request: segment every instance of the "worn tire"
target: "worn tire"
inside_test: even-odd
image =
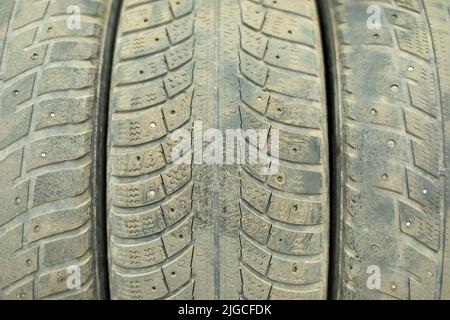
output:
[[[81,29],[70,29],[66,23],[69,16],[68,11],[73,2],[68,0],[33,1],[29,0],[2,0],[0,4],[0,133],[0,179],[2,187],[0,194],[0,299],[91,299],[104,297],[104,265],[99,266],[98,261],[102,260],[102,226],[97,227],[101,220],[97,213],[102,206],[101,191],[98,187],[99,169],[103,165],[98,161],[101,142],[101,113],[106,107],[101,98],[102,78],[110,72],[104,72],[104,48],[106,40],[104,31],[113,2],[109,0],[94,1],[82,0],[75,1],[81,11]],[[81,288],[71,291],[66,283],[70,274],[69,266],[79,266]]]
[[[449,167],[450,145],[447,141],[450,133],[450,21],[448,0],[384,1],[360,1],[340,0],[323,3],[327,22],[327,40],[334,48],[335,55],[330,57],[336,74],[336,97],[334,114],[335,132],[334,151],[336,179],[334,183],[337,197],[335,252],[334,295],[339,299],[450,299],[450,292],[449,195]],[[369,5],[379,7],[381,15],[381,26],[377,31],[366,27]],[[373,280],[379,270],[381,278],[380,287]]]
[[[310,0],[293,1],[203,0],[152,1],[124,0],[122,9],[113,69],[108,149],[108,213],[111,298],[119,299],[325,299],[327,292],[328,246],[328,152],[326,102],[321,38],[315,2]],[[280,167],[277,175],[265,178],[259,175],[258,167],[247,165],[175,165],[171,158],[171,149],[175,143],[168,135],[180,128],[192,129],[194,121],[202,121],[203,129],[263,128],[280,130]]]

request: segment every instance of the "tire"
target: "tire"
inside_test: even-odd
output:
[[[324,5],[328,16],[327,41],[334,46],[335,57],[331,57],[336,73],[336,99],[333,114],[336,138],[334,156],[337,175],[333,184],[336,189],[336,212],[335,265],[333,293],[339,299],[450,299],[449,210],[449,163],[450,147],[448,143],[450,119],[450,33],[449,0],[409,1],[359,1],[339,0]],[[381,14],[381,27],[373,30],[367,27],[369,5]],[[380,276],[379,286],[374,276]]]
[[[106,39],[103,31],[107,23],[112,2],[108,0],[95,1],[79,0],[75,2],[81,11],[81,28],[69,28],[69,12],[78,12],[72,7],[73,1],[57,1],[3,0],[0,5],[0,116],[2,123],[0,130],[0,177],[2,184],[0,196],[0,299],[94,299],[105,297],[104,266],[100,265],[103,239],[102,217],[97,213],[101,205],[101,184],[97,183],[101,166],[100,156],[101,132],[100,114],[106,107],[102,98],[102,79],[108,77],[109,71],[104,72],[104,50]],[[77,267],[79,272],[80,289],[70,290],[69,284],[70,276]]]
[[[328,144],[324,67],[318,16],[314,1],[183,0],[157,1],[124,0],[122,9],[113,68],[108,136],[108,227],[111,299],[323,299],[327,297],[329,219]],[[260,166],[240,165],[175,164],[172,157],[172,149],[178,142],[170,135],[181,127],[194,132],[196,121],[201,121],[204,129],[270,129],[270,137],[278,128],[280,137],[280,165],[277,175],[265,177],[260,175]]]

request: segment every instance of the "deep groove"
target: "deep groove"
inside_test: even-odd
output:
[[[214,181],[213,200],[213,210],[214,232],[214,271],[215,293],[215,298],[216,300],[220,299],[220,255],[220,203],[220,197],[219,192],[220,184],[219,180],[220,168],[218,164],[214,164]],[[220,59],[221,55],[220,50],[220,1],[217,1],[215,5],[214,12],[215,17],[214,26],[215,33],[214,36],[214,46],[216,47],[215,54],[215,61],[217,61],[216,69],[214,70],[216,79],[218,80],[220,76]],[[215,129],[220,129],[220,98],[219,94],[220,86],[217,84],[214,94],[214,119],[213,121]],[[213,82],[218,84],[218,81]]]
[[[322,44],[324,55],[323,59],[325,67],[325,79],[327,100],[328,122],[329,160],[329,177],[330,181],[329,190],[330,194],[329,231],[329,254],[328,287],[327,298],[334,300],[337,298],[337,275],[339,271],[340,225],[340,218],[339,201],[340,197],[339,178],[339,163],[340,159],[339,146],[339,135],[338,118],[335,107],[338,102],[337,90],[337,75],[335,49],[333,40],[331,19],[329,9],[330,1],[322,0],[317,0],[319,22],[321,29]]]
[[[98,250],[96,259],[98,271],[98,283],[99,299],[110,300],[109,279],[107,238],[107,229],[106,218],[107,214],[106,207],[106,187],[107,167],[106,163],[107,159],[107,134],[110,94],[110,90],[113,56],[115,48],[116,38],[120,13],[120,8],[122,4],[122,0],[113,0],[108,23],[105,31],[106,35],[104,41],[103,62],[101,72],[99,99],[99,107],[96,111],[95,117],[96,121],[95,125],[97,134],[96,139],[95,161],[96,171],[95,181],[93,182],[96,197],[94,202],[96,207],[96,243]]]

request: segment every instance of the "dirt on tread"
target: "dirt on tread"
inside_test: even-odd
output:
[[[70,29],[66,23],[70,16],[67,10],[73,1],[56,1],[2,0],[0,6],[0,117],[2,121],[0,128],[0,178],[2,189],[0,196],[0,299],[93,299],[104,297],[105,293],[97,263],[101,240],[97,238],[97,208],[96,197],[99,193],[96,182],[97,168],[94,164],[98,157],[96,145],[99,127],[96,117],[99,109],[105,107],[100,100],[100,83],[105,36],[104,29],[108,20],[111,4],[110,0],[94,1],[82,0],[76,1],[83,14],[89,16],[80,29]],[[69,275],[67,267],[77,265],[81,275],[81,289],[71,291],[66,284]]]
[[[336,187],[341,189],[338,212],[339,233],[335,245],[337,249],[336,295],[338,299],[449,299],[448,252],[448,162],[449,152],[447,143],[450,108],[450,73],[448,67],[450,63],[450,31],[449,0],[405,1],[360,1],[338,0],[330,4],[331,30],[329,36],[335,47],[337,70],[336,134],[340,140],[337,153],[342,155],[336,166],[339,173]],[[381,7],[381,29],[366,28],[368,5]],[[381,273],[381,288],[371,288],[367,281],[375,266]]]
[[[294,5],[288,0],[271,1],[227,0],[221,1],[199,0],[158,1],[154,2],[125,0],[123,4],[113,72],[108,150],[108,207],[111,298],[119,299],[325,299],[327,292],[328,247],[328,151],[324,67],[317,9],[314,1],[303,0]],[[261,177],[258,168],[251,165],[175,165],[171,159],[171,149],[176,142],[169,139],[170,134],[181,127],[192,131],[196,121],[202,121],[203,130],[214,128],[224,131],[228,129],[278,129],[280,133],[280,166],[278,175]]]

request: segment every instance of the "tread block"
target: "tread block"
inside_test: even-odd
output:
[[[5,184],[10,184],[12,181],[20,176],[22,166],[21,164],[23,156],[23,149],[19,149],[9,154],[3,159],[0,160],[0,175]]]
[[[285,167],[280,167],[277,174],[273,176],[269,176],[267,180],[267,184],[273,188],[279,190],[294,193],[307,195],[318,194],[322,194],[322,176],[320,172],[316,172],[301,170]]]
[[[405,111],[405,120],[408,132],[421,140],[420,142],[414,141],[413,142],[414,161],[417,166],[429,172],[435,176],[439,175],[440,168],[442,168],[442,161],[439,150],[442,148],[442,144],[441,140],[442,134],[439,130],[436,122],[431,120],[424,119],[424,117],[410,111]]]
[[[408,20],[410,25],[409,27],[415,31],[413,32],[400,30],[396,30],[396,34],[400,48],[405,51],[418,56],[426,60],[429,60],[431,55],[430,43],[431,37],[429,32],[427,23],[423,19],[419,20],[410,15]]]
[[[96,295],[96,294],[94,290],[94,281],[95,280],[91,279],[78,290],[72,290],[66,293],[62,293],[62,294],[56,297],[50,296],[42,299],[46,300],[53,300],[57,299],[64,300],[93,300]]]
[[[143,242],[145,243],[127,244],[120,244],[113,241],[111,243],[111,254],[115,257],[114,264],[124,268],[143,268],[153,266],[166,260],[166,257],[162,241],[159,238],[154,240]]]
[[[13,79],[11,84],[7,84],[6,86],[2,88],[0,95],[2,103],[1,108],[1,112],[6,115],[16,112],[16,106],[21,104],[30,100],[32,95],[35,83],[36,74],[34,73],[17,80]]]
[[[241,100],[247,104],[251,108],[259,113],[264,114],[266,111],[269,100],[269,98],[271,102],[271,95],[262,89],[261,87],[257,86],[250,81],[242,77],[239,78]]]
[[[34,289],[33,278],[29,277],[14,284],[5,290],[2,296],[2,300],[32,300],[33,298],[33,291]]]
[[[76,207],[59,210],[49,211],[39,215],[30,218],[25,222],[24,227],[26,236],[24,240],[28,243],[34,242],[41,239],[68,231],[74,230],[80,227],[89,221],[91,214],[91,202],[89,201]],[[56,223],[59,221],[64,221],[64,224]]]
[[[115,112],[126,111],[133,111],[155,106],[165,101],[167,97],[164,91],[163,84],[161,80],[156,80],[148,84],[142,86],[134,87],[133,90],[126,89],[114,90],[113,92],[114,98],[112,102],[112,107]]]
[[[38,293],[38,300],[49,296],[53,294],[69,291],[67,287],[68,281],[68,277],[71,276],[70,269],[64,267],[51,270],[40,275],[36,281],[36,285]],[[87,257],[82,259],[76,266],[79,267],[80,275],[80,283],[84,284],[91,278],[93,269],[93,258],[90,254]]]
[[[166,282],[170,290],[173,291],[178,289],[190,280],[191,276],[192,268],[191,270],[193,252],[193,248],[192,246],[183,253],[178,257],[172,260],[163,267],[162,269],[165,276]]]
[[[21,184],[13,187],[8,187],[0,193],[0,212],[2,213],[0,216],[0,226],[10,221],[16,217],[26,212],[28,208],[28,197],[29,183],[25,182]]]
[[[161,112],[156,110],[145,110],[139,114],[135,114],[125,119],[117,119],[112,121],[112,132],[111,139],[114,146],[130,146],[144,144],[163,137],[166,133],[166,131],[163,120],[163,116]]]
[[[82,13],[86,15],[103,15],[105,11],[106,7],[105,3],[101,2],[89,1],[80,1],[77,5],[79,6]],[[48,11],[51,16],[55,16],[68,14],[67,12],[69,7],[74,4],[72,0],[59,0],[55,2],[50,2],[49,6]]]
[[[317,45],[316,35],[313,29],[313,24],[307,23],[307,19],[292,16],[292,15],[282,12],[273,10],[269,10],[266,15],[263,27],[262,28],[263,33],[273,37],[309,46],[313,48]]]
[[[194,18],[190,15],[185,17],[178,19],[168,26],[166,30],[172,45],[177,44],[189,38],[193,35],[194,29]]]
[[[30,170],[50,164],[66,161],[78,159],[88,154],[91,149],[91,144],[92,134],[88,133],[76,135],[63,135],[53,136],[40,140],[34,141],[31,145],[31,154],[29,157],[29,167],[26,169]]]
[[[71,29],[67,28],[67,23],[66,19],[58,21],[59,20],[53,20],[50,22],[44,23],[37,37],[40,42],[42,41],[55,40],[61,38],[71,38],[84,37],[88,38],[90,37],[94,38],[99,39],[102,33],[102,27],[96,23],[84,22],[83,21],[82,28],[73,28]]]
[[[164,55],[159,55],[157,56],[145,57],[137,59],[130,61],[123,62],[117,66],[115,73],[117,73],[116,78],[116,84],[126,84],[137,83],[143,81],[154,79],[165,75],[168,71],[165,61]]]
[[[346,116],[359,122],[370,125],[371,124],[376,124],[381,125],[392,128],[397,128],[401,125],[402,121],[403,115],[401,110],[396,108],[392,108],[392,105],[370,99],[367,99],[365,102],[357,104],[353,99],[347,98],[343,101],[343,105],[344,111]]]
[[[188,40],[171,49],[165,53],[165,58],[168,66],[171,71],[183,65],[192,59],[194,54],[194,40]]]
[[[271,232],[268,243],[268,247],[273,250],[279,252],[296,256],[300,256],[313,255],[320,254],[322,250],[322,239],[320,234],[316,233],[301,232],[288,230],[277,226],[273,226]]]
[[[241,250],[242,256],[242,261],[252,268],[254,270],[262,275],[266,274],[270,261],[271,257],[271,253],[261,246],[250,240],[244,235],[241,233],[240,237],[242,252]]]
[[[164,219],[169,227],[179,221],[192,211],[192,200],[193,184],[191,183],[185,187],[183,191],[163,203],[161,207],[164,213]]]
[[[119,43],[120,50],[119,51],[119,56],[120,60],[136,58],[139,57],[152,54],[158,52],[168,49],[170,47],[170,43],[164,28],[159,28],[140,32],[136,34],[131,34],[123,38]]]
[[[174,16],[177,18],[181,17],[193,11],[194,5],[194,0],[170,0],[169,3]]]
[[[84,193],[88,189],[90,182],[90,167],[86,165],[86,166],[80,168],[74,169],[63,170],[45,173],[37,176],[34,189],[33,207],[37,207],[43,204],[78,196]],[[54,190],[58,190],[57,194]]]
[[[280,287],[274,285],[271,290],[270,299],[277,300],[316,300],[323,299],[323,296],[321,288],[313,289],[305,291],[295,291],[291,289],[287,289]]]
[[[0,277],[0,285],[4,287],[8,286],[28,275],[34,272],[38,269],[38,247],[28,248],[30,249],[22,250],[19,255],[13,256],[5,257],[0,260],[0,266],[2,271],[2,275]]]
[[[322,141],[320,137],[314,137],[312,136],[294,133],[282,130],[279,130],[279,155],[280,159],[282,159],[294,162],[308,164],[321,164],[322,162],[321,151]]]
[[[193,63],[189,63],[180,69],[169,74],[164,80],[165,88],[170,98],[181,92],[187,88],[192,84],[193,78]]]
[[[37,88],[37,92],[40,96],[45,93],[67,90],[82,89],[94,86],[97,72],[96,68],[65,67],[64,67],[54,67],[50,68],[46,68],[43,73],[39,81]]]
[[[272,194],[271,201],[267,213],[268,216],[273,219],[278,221],[295,225],[318,225],[322,223],[323,219],[322,215],[323,209],[321,202],[312,202],[300,200]]]
[[[165,161],[163,152],[160,146],[156,146],[151,148],[147,150],[132,152],[121,154],[115,154],[111,155],[112,175],[118,177],[135,176],[139,176],[157,171],[165,166]]]
[[[424,213],[400,201],[399,205],[400,221],[400,225],[402,232],[409,235],[433,250],[437,252],[439,248],[440,230],[439,231],[440,223],[440,216],[431,217]]]
[[[185,92],[173,99],[168,103],[164,105],[163,110],[164,117],[168,130],[172,132],[177,129],[181,127],[183,124],[187,123],[191,116],[192,101],[193,95],[193,91],[189,90],[188,92]]]
[[[91,117],[92,110],[94,103],[94,98],[61,98],[59,99],[54,99],[41,101],[37,106],[34,106],[35,125],[37,130],[44,129],[56,126],[61,126],[67,124],[76,124],[83,123]]]
[[[23,226],[19,225],[7,231],[7,232],[0,237],[0,249],[2,253],[0,257],[0,266],[2,271],[0,274],[0,287],[3,288],[10,285],[37,270],[38,266],[38,248],[34,247],[19,251],[17,250],[22,249],[22,242]]]
[[[285,124],[302,127],[316,129],[320,129],[321,125],[321,113],[320,109],[308,104],[296,101],[292,101],[285,98],[271,96],[270,102],[268,106],[266,116],[268,118]]]
[[[191,242],[192,238],[192,227],[193,217],[191,216],[181,223],[176,227],[162,236],[162,240],[164,244],[165,249],[169,257],[171,257],[182,250],[184,248]]]
[[[113,234],[119,237],[135,239],[146,237],[163,231],[166,228],[160,207],[155,209],[137,213],[121,214],[113,214],[111,218]]]
[[[99,57],[100,49],[98,45],[96,45],[85,43],[81,43],[73,41],[62,41],[54,44],[52,50],[50,54],[50,61],[52,62],[76,60],[82,61],[85,60],[94,60]]]
[[[159,177],[153,177],[146,181],[133,184],[132,183],[126,184],[117,184],[113,186],[113,205],[124,208],[131,208],[140,207],[151,204],[157,202],[161,200],[165,197],[165,193],[163,187],[161,178]]]
[[[249,269],[244,266],[241,266],[241,272],[243,289],[243,293],[248,299],[255,300],[264,300],[268,299],[271,287],[270,283],[262,279]]]
[[[28,134],[31,120],[32,112],[32,108],[30,107],[16,112],[7,114],[4,118],[4,124],[0,129],[0,148],[4,148],[19,140],[24,137]]]
[[[241,37],[241,46],[244,51],[253,56],[259,59],[263,59],[266,51],[268,41],[267,37],[258,32],[256,32],[244,26],[240,27]],[[244,89],[243,92],[247,92]]]
[[[374,159],[373,163],[368,163],[361,158],[351,159],[349,158],[347,165],[348,174],[354,181],[359,182],[367,181],[371,186],[389,190],[399,193],[403,193],[403,185],[402,181],[404,180],[405,173],[401,165],[396,164],[395,162],[391,162],[386,159]]]
[[[316,78],[308,77],[296,77],[297,81],[293,83],[289,80],[294,76],[289,74],[285,71],[281,72],[282,71],[274,70],[270,70],[270,75],[267,80],[267,88],[272,91],[292,97],[300,98],[308,100],[317,101],[317,102],[321,100],[321,97],[319,91],[320,87]]]
[[[29,3],[25,1],[19,1],[16,5],[16,11],[14,16],[12,20],[12,29],[15,30],[20,28],[26,25],[40,20],[44,17],[46,10],[48,6],[48,2],[41,2]]]
[[[256,30],[258,30],[261,28],[265,18],[267,10],[263,6],[253,3],[249,1],[242,1],[241,3],[242,21],[244,24]]]
[[[112,286],[115,293],[114,299],[129,300],[142,300],[157,299],[162,297],[169,293],[169,291],[164,281],[164,276],[161,270],[159,268],[158,270],[151,272],[140,274],[121,274],[115,271],[112,274]]]
[[[276,39],[271,39],[268,44],[267,51],[265,57],[265,61],[270,64],[278,67],[291,70],[315,75],[319,69],[317,63],[318,58],[316,53],[302,47],[296,45],[288,44],[284,41]]]
[[[74,234],[67,235],[58,239],[46,241],[41,248],[40,253],[43,257],[44,265],[49,266],[60,264],[82,257],[89,250],[91,245],[90,241],[91,237],[91,227],[90,225],[78,231]]]
[[[265,212],[271,198],[271,192],[267,188],[260,186],[251,178],[245,173],[241,173],[241,195],[243,199],[247,202],[254,208],[264,213]]]
[[[426,256],[420,253],[416,248],[407,245],[405,256],[405,266],[407,270],[416,276],[419,280],[409,278],[410,291],[411,299],[416,300],[435,300],[435,294],[437,289],[436,276],[439,272],[436,268],[435,264]]]
[[[38,46],[32,44],[37,30],[35,29],[31,29],[19,33],[12,37],[11,41],[11,45],[9,49],[9,53],[6,57],[4,64],[5,68],[4,74],[6,79],[11,79],[18,76],[26,71],[30,70],[43,64],[47,49],[47,46],[43,44]],[[21,63],[17,63],[17,61],[21,61]]]
[[[239,56],[240,60],[240,66],[242,74],[244,75],[253,82],[258,85],[261,86],[265,85],[266,81],[268,77],[269,68],[265,65],[244,52],[240,52]]]
[[[277,1],[269,0],[262,0],[263,5],[274,9],[288,12],[305,17],[312,18],[312,9],[311,2],[312,1],[308,0],[304,3],[300,2],[293,2],[289,0],[275,0]]]
[[[157,1],[159,2],[145,3],[133,9],[127,10],[127,15],[123,17],[123,22],[121,22],[121,32],[126,33],[146,28],[158,26],[171,21],[172,17],[171,11],[169,5],[166,1]]]
[[[192,172],[191,165],[176,165],[162,173],[162,177],[164,184],[165,189],[168,194],[172,194],[181,188],[189,182],[191,178]]]
[[[308,261],[291,259],[287,259],[274,255],[271,260],[269,267],[267,277],[279,283],[301,285],[310,284],[320,282],[321,278],[321,265],[320,261]]]
[[[262,244],[265,244],[269,236],[270,232],[272,226],[271,223],[260,216],[251,211],[245,204],[241,203],[240,205],[241,213],[241,222],[242,230],[248,235],[255,240]]]
[[[263,130],[269,130],[271,126],[266,122],[259,116],[248,108],[246,107],[241,107],[240,109],[241,123],[241,128],[245,131],[254,132],[256,127],[257,128]]]

